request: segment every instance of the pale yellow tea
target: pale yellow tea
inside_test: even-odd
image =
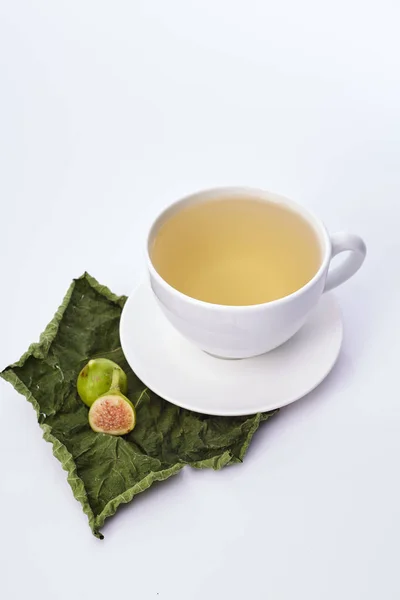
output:
[[[250,305],[268,302],[289,295],[303,286],[315,275],[321,263],[321,252],[316,233],[306,220],[296,213],[280,204],[245,198],[229,198],[220,200],[202,202],[185,207],[167,219],[157,233],[151,249],[151,259],[156,270],[169,284],[186,295],[207,302],[226,305]]]

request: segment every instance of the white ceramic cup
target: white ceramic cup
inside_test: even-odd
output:
[[[151,286],[161,308],[167,318],[176,329],[189,340],[203,350],[215,356],[226,358],[245,358],[265,353],[284,343],[300,329],[324,292],[328,291],[341,284],[355,274],[361,266],[366,256],[366,247],[364,242],[357,234],[337,233],[330,236],[322,222],[308,210],[290,200],[272,193],[256,189],[233,187],[211,189],[188,196],[174,203],[161,213],[151,227],[147,241],[147,260]],[[269,202],[278,203],[295,211],[308,221],[318,236],[322,251],[322,257],[320,267],[312,279],[304,286],[288,296],[263,304],[240,306],[232,306],[213,304],[195,299],[184,294],[174,288],[158,274],[151,260],[151,247],[161,225],[171,216],[186,206],[211,200],[235,196],[252,198]],[[344,251],[351,252],[341,264],[331,269],[330,264],[333,257]]]

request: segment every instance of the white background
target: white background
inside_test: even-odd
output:
[[[45,600],[129,598],[163,600],[234,599],[312,600],[400,598],[398,569],[400,546],[400,327],[399,221],[400,183],[400,10],[398,0],[242,0],[34,0],[0,1],[0,186],[1,226],[0,369],[19,358],[52,317],[72,279],[87,270],[117,293],[129,293],[142,274],[141,250],[148,220],[162,206],[184,194],[212,185],[241,184],[263,187],[286,195],[316,210],[332,231],[343,229],[363,235],[370,251],[361,273],[337,292],[344,315],[345,339],[340,361],[326,381],[305,399],[285,409],[258,432],[243,464],[217,473],[189,470],[143,494],[104,526],[105,541],[95,540],[49,444],[44,443],[31,406],[6,383],[0,381],[0,596],[7,600],[33,596]]]

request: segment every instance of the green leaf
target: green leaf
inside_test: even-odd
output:
[[[53,452],[68,474],[68,481],[75,497],[81,504],[94,534],[101,539],[100,529],[106,518],[114,514],[120,504],[130,502],[134,496],[150,487],[154,482],[163,480],[177,473],[187,464],[193,467],[219,469],[227,465],[242,461],[251,440],[261,421],[268,419],[274,412],[244,417],[214,417],[183,410],[159,397],[146,388],[129,367],[120,346],[119,331],[120,315],[127,297],[115,295],[86,273],[81,277],[73,281],[60,307],[36,344],[32,344],[18,362],[6,368],[0,375],[11,384],[32,403],[46,440],[53,444]],[[86,362],[93,357],[110,358],[119,364],[128,375],[128,397],[135,403],[137,410],[137,424],[133,432],[122,438],[93,432],[88,424],[88,409],[79,399],[76,389],[77,375]]]

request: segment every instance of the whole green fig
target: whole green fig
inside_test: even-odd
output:
[[[79,396],[86,405],[90,407],[97,398],[109,391],[112,386],[113,375],[117,386],[122,394],[127,393],[127,378],[125,372],[114,362],[108,359],[102,358],[97,358],[89,361],[79,374],[77,381],[77,388]]]

